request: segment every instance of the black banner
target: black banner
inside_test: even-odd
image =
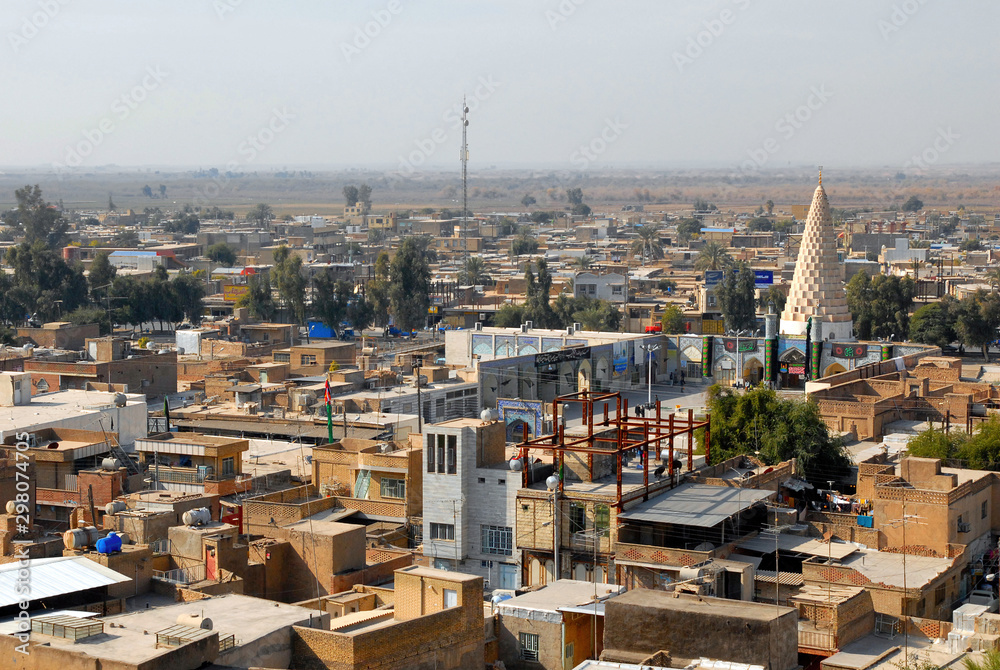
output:
[[[591,354],[591,347],[577,347],[555,351],[536,354],[533,362],[536,367],[570,361],[585,359],[589,358]]]

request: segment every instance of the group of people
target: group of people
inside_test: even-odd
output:
[[[670,385],[673,386],[678,383],[681,387],[682,391],[684,389],[686,373],[682,370],[679,373],[674,371],[670,372],[669,377]]]

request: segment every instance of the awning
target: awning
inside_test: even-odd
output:
[[[624,512],[618,514],[618,518],[628,521],[643,521],[667,524],[704,527],[713,527],[775,494],[771,491],[686,483],[680,486]]]
[[[35,601],[130,581],[130,578],[86,558],[73,556],[38,559],[28,559],[27,564],[27,582],[30,588],[30,600]],[[17,604],[23,598],[18,592],[19,571],[24,567],[17,561],[0,566],[0,607]]]

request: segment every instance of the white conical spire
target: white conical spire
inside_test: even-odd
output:
[[[789,335],[805,335],[808,319],[812,317],[823,320],[823,334],[834,340],[853,340],[852,317],[848,308],[843,281],[843,269],[837,255],[836,239],[828,199],[822,184],[822,171],[815,191],[803,234],[788,298],[781,316],[780,332]]]

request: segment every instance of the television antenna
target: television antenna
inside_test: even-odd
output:
[[[469,109],[467,105],[465,96],[463,96],[462,111],[462,145],[461,152],[463,196],[462,231],[463,253],[464,259],[468,259],[467,234],[468,219],[467,186],[467,165],[469,156],[467,140],[467,133],[468,121],[467,116]]]

